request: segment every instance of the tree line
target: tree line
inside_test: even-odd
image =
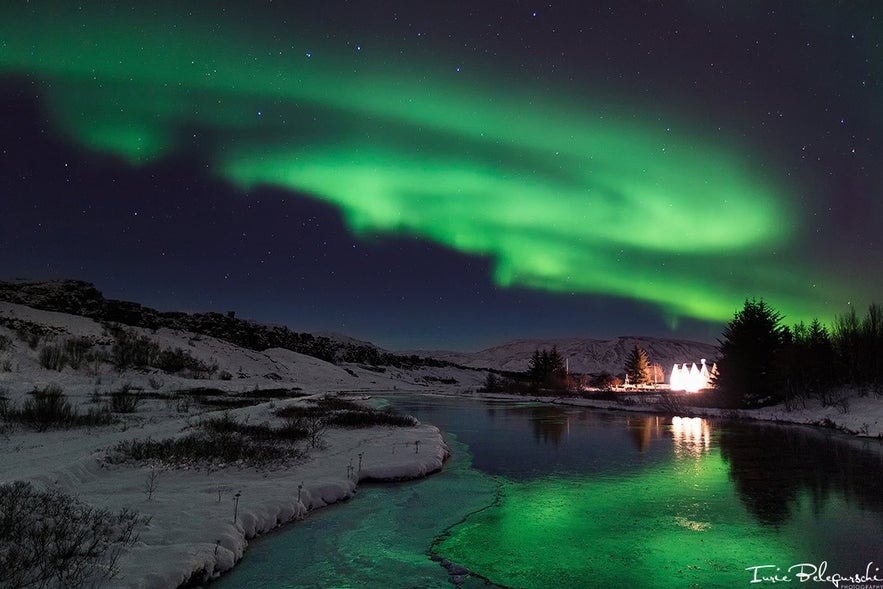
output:
[[[554,344],[551,349],[535,349],[529,361],[527,370],[519,374],[511,373],[506,375],[489,372],[483,388],[485,392],[535,393],[542,390],[563,392],[577,388],[577,383],[573,375],[568,373],[565,359]],[[657,381],[664,380],[664,374],[660,366],[650,363],[647,352],[636,345],[628,354],[625,361],[625,377],[629,383],[639,386],[650,385],[654,380],[654,374]],[[593,375],[582,375],[579,385],[595,388],[607,390],[623,385],[623,379],[606,371]]]
[[[809,399],[818,399],[825,407],[845,402],[844,388],[857,389],[860,395],[880,394],[883,381],[883,307],[872,303],[864,316],[859,316],[853,307],[846,313],[835,317],[830,329],[815,319],[807,325],[802,322],[789,326],[784,324],[782,315],[762,299],[747,300],[724,330],[719,340],[721,356],[718,363],[719,372],[714,383],[727,403],[733,406],[757,406],[784,402],[788,408],[805,405]]]

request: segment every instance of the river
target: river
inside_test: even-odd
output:
[[[391,397],[383,402],[442,428],[454,454],[442,472],[424,480],[405,484],[362,485],[348,504],[321,510],[304,520],[253,542],[239,565],[212,587],[452,587],[453,581],[467,588],[494,584],[505,587],[732,587],[795,586],[835,587],[836,576],[866,575],[883,579],[883,454],[881,443],[803,427],[610,412],[514,401],[488,402],[437,397]],[[473,571],[473,576],[461,576],[448,561]]]

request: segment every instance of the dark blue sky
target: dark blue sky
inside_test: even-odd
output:
[[[605,3],[590,2],[352,3],[293,3],[282,8],[259,3],[242,12],[235,2],[197,14],[198,26],[255,33],[281,43],[290,28],[309,29],[328,46],[360,52],[383,46],[383,68],[409,70],[421,64],[495,72],[499,80],[537,96],[566,94],[566,104],[623,98],[636,110],[635,126],[654,120],[663,130],[671,113],[744,156],[758,178],[788,188],[776,226],[787,238],[732,255],[724,251],[697,255],[687,299],[726,291],[725,307],[735,311],[746,297],[760,296],[786,313],[806,285],[808,307],[827,321],[853,304],[863,309],[883,288],[881,239],[883,182],[881,5],[875,2],[825,3],[734,2],[711,6],[703,2]],[[305,190],[261,185],[244,188],[226,179],[211,162],[229,139],[205,128],[183,147],[136,165],[112,150],[92,148],[69,130],[90,125],[89,94],[77,96],[58,85],[69,77],[10,58],[0,61],[0,278],[78,278],[94,282],[108,297],[133,300],[164,310],[235,310],[240,317],[287,325],[296,330],[338,332],[392,348],[478,348],[520,337],[560,336],[673,335],[714,342],[725,320],[667,312],[631,274],[635,289],[547,289],[533,279],[503,287],[494,279],[496,254],[480,255],[413,231],[353,230],[340,207]],[[50,8],[17,8],[6,14],[0,45],[27,54],[12,34],[16,23],[53,30]],[[362,123],[351,111],[337,118],[326,116],[340,138]],[[108,21],[94,19],[96,44],[120,12]],[[62,100],[74,121],[60,122],[57,105]],[[151,18],[174,20],[175,7]],[[439,71],[429,68],[420,74],[431,82]],[[69,52],[88,52],[88,38]],[[397,129],[395,146],[408,142]],[[640,261],[641,249],[623,254]],[[667,279],[663,269],[650,282]],[[526,114],[538,105],[523,103]],[[413,152],[424,148],[415,137]]]

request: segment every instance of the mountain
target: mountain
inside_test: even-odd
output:
[[[114,323],[151,330],[166,328],[219,339],[249,350],[260,351],[272,348],[281,348],[334,363],[351,363],[402,368],[425,366],[441,368],[442,364],[431,358],[397,354],[382,349],[372,344],[341,336],[317,335],[292,331],[285,326],[269,325],[237,318],[232,310],[225,314],[214,312],[201,313],[161,312],[134,302],[107,299],[92,283],[76,280],[64,280],[40,282],[22,280],[0,281],[0,301],[27,306],[36,309],[90,318],[100,323]]]
[[[703,357],[710,363],[716,360],[718,353],[717,346],[705,343],[679,339],[632,336],[624,336],[607,340],[584,338],[537,339],[519,340],[471,353],[444,351],[421,351],[416,354],[467,367],[515,372],[527,371],[529,360],[535,350],[550,349],[555,345],[564,358],[568,360],[570,371],[579,373],[622,372],[626,356],[635,345],[644,349],[648,354],[651,363],[659,363],[667,373],[675,363],[694,362],[698,365]]]
[[[542,339],[518,340],[472,353],[444,351],[390,352],[368,343],[337,334],[316,334],[295,332],[283,326],[266,325],[237,318],[234,313],[198,313],[162,312],[132,302],[107,299],[92,283],[76,280],[66,280],[42,282],[16,280],[0,282],[0,300],[37,309],[90,318],[100,323],[117,323],[149,330],[165,328],[219,339],[248,350],[261,351],[273,348],[281,348],[336,364],[345,363],[402,368],[426,368],[460,367],[518,372],[527,370],[529,360],[535,350],[550,349],[554,345],[568,361],[570,370],[578,373],[621,372],[627,354],[635,344],[647,351],[651,362],[660,364],[667,373],[674,363],[699,362],[703,357],[712,363],[718,356],[717,347],[706,343],[666,338],[627,336],[606,340],[582,338]]]

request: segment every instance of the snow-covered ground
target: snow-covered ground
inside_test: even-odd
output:
[[[89,319],[0,302],[0,318],[52,328],[32,350],[16,330],[0,326],[7,343],[0,355],[0,393],[11,405],[20,406],[34,389],[59,384],[68,400],[83,413],[105,402],[107,394],[124,386],[145,396],[134,413],[115,415],[116,422],[106,426],[34,431],[15,424],[0,424],[0,482],[23,480],[74,495],[87,504],[116,511],[126,506],[150,518],[134,547],[119,561],[120,572],[108,586],[166,588],[179,586],[194,574],[211,576],[230,568],[242,555],[249,538],[302,516],[311,510],[352,497],[361,479],[390,480],[419,478],[440,469],[449,452],[438,429],[431,425],[326,430],[321,449],[308,448],[308,458],[268,466],[192,464],[180,467],[106,461],[108,450],[121,441],[150,438],[156,440],[185,435],[198,421],[227,414],[241,423],[258,424],[274,421],[273,409],[308,402],[306,397],[270,400],[257,405],[224,411],[202,405],[185,391],[198,387],[225,390],[231,398],[243,393],[256,394],[263,390],[288,389],[307,395],[341,394],[353,398],[372,391],[421,391],[439,378],[456,378],[450,371],[429,368],[406,372],[389,369],[382,372],[354,365],[342,367],[279,348],[256,353],[213,338],[163,330],[133,330],[167,348],[180,348],[204,362],[219,365],[214,378],[196,380],[152,370],[119,372],[108,363],[91,363],[79,369],[48,370],[40,366],[38,354],[44,345],[62,342],[69,337],[87,337],[97,347],[109,347],[111,339],[102,326]],[[474,387],[483,375],[457,371],[458,383],[449,387]],[[147,488],[152,468],[159,473],[149,498]],[[224,370],[230,379],[217,377]]]
[[[240,423],[258,424],[274,422],[274,409],[309,402],[307,396],[338,395],[356,398],[382,392],[433,393],[451,395],[475,395],[488,373],[479,369],[423,367],[408,370],[351,364],[337,365],[283,349],[251,351],[214,338],[165,329],[151,330],[131,328],[137,336],[150,338],[162,348],[179,349],[218,369],[208,378],[190,378],[153,369],[120,371],[107,362],[91,362],[75,371],[68,366],[59,371],[43,368],[38,360],[41,348],[73,338],[87,338],[96,349],[110,350],[113,339],[103,326],[87,318],[38,310],[16,304],[0,303],[0,395],[19,407],[32,391],[55,383],[82,412],[102,405],[112,391],[127,388],[144,396],[135,413],[116,414],[113,425],[34,431],[19,425],[0,422],[0,482],[27,480],[42,488],[56,488],[94,506],[117,510],[127,506],[152,519],[141,531],[137,544],[120,560],[120,573],[109,586],[174,588],[194,575],[214,575],[230,568],[241,557],[250,537],[302,516],[308,511],[352,497],[360,480],[420,478],[441,468],[448,452],[440,431],[430,424],[399,428],[327,429],[322,448],[308,448],[308,457],[268,466],[251,466],[246,463],[175,466],[107,461],[108,451],[121,441],[152,439],[156,440],[186,435],[202,420],[227,414]],[[854,394],[836,407],[809,406],[788,412],[782,406],[735,412],[697,408],[685,409],[692,415],[738,417],[833,427],[863,436],[883,437],[883,400]],[[603,409],[657,411],[653,396],[622,393],[629,403],[566,397],[540,397],[535,400]],[[186,391],[200,388],[214,390],[213,397],[234,399],[266,393],[274,397],[252,406],[223,410]],[[477,366],[513,369],[515,349],[529,357],[537,343],[522,343],[490,352]],[[618,361],[621,351],[635,342],[599,345],[587,355]],[[702,348],[661,343],[656,355],[702,352]],[[32,348],[22,333],[37,326],[46,331]],[[150,468],[159,473],[149,494]],[[279,390],[288,390],[295,398],[281,398]],[[525,400],[524,396],[481,395]]]

